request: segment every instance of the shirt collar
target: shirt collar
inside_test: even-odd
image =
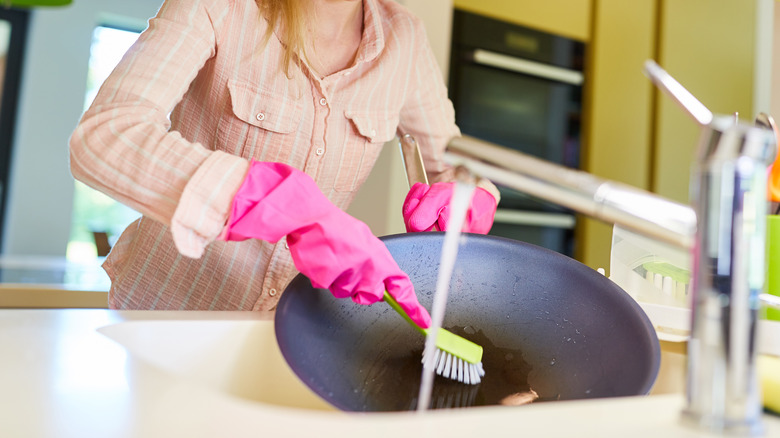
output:
[[[380,11],[376,0],[363,0],[363,15],[364,13],[363,23],[364,27],[361,42],[356,59],[356,63],[367,62],[371,61],[377,57],[385,47],[385,39]]]
[[[361,41],[356,58],[355,65],[366,62],[369,62],[377,58],[384,48],[385,44],[385,38],[382,21],[382,17],[377,0],[363,0],[363,31]],[[273,30],[275,36],[284,47],[285,44],[283,38],[281,38],[283,22],[280,20]],[[355,68],[351,66],[350,70]]]

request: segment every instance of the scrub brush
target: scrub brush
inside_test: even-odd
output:
[[[483,351],[481,346],[444,329],[440,327],[436,340],[436,348],[434,364],[436,373],[442,376],[468,384],[478,384],[485,373],[481,362]],[[427,336],[429,331],[420,327],[412,320],[389,293],[384,291],[384,300],[418,331]]]

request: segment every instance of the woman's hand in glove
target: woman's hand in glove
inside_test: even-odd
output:
[[[435,227],[441,231],[447,230],[450,213],[450,202],[454,189],[454,183],[449,182],[445,183],[436,183],[430,186],[423,183],[417,183],[413,185],[405,200],[402,213],[407,232],[432,231]],[[487,190],[477,187],[474,192],[462,231],[483,234],[487,234],[492,226],[497,206],[496,200]]]
[[[290,166],[280,163],[252,162],[244,182],[234,198],[224,236],[225,240],[237,241],[252,238],[275,242],[285,236],[294,262],[298,270],[309,278],[315,288],[328,288],[337,298],[350,297],[358,304],[370,304],[381,300],[385,289],[391,294],[412,319],[423,328],[430,327],[430,317],[426,309],[419,304],[412,284],[408,277],[398,266],[383,243],[373,235],[367,225],[349,215],[331,203],[308,175]]]

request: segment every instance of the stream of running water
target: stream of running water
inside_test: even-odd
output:
[[[425,361],[423,368],[417,407],[418,412],[428,410],[431,400],[435,369],[434,365],[436,345],[436,340],[439,330],[442,325],[446,307],[450,283],[461,237],[461,231],[475,187],[474,185],[458,182],[455,185],[453,194],[450,204],[450,216],[447,230],[445,231],[438,274],[431,315],[432,323],[426,340],[423,354]]]

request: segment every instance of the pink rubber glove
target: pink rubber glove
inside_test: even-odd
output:
[[[407,231],[411,232],[432,231],[436,225],[439,231],[447,231],[450,212],[449,204],[454,190],[454,183],[435,183],[431,186],[423,183],[414,184],[405,199],[402,212]],[[487,234],[492,226],[497,206],[496,200],[489,192],[477,186],[474,192],[462,231],[472,233]]]
[[[430,327],[430,317],[426,309],[419,304],[410,279],[398,266],[383,243],[373,235],[367,225],[349,215],[331,203],[307,174],[285,164],[252,161],[248,174],[233,201],[230,215],[223,238],[232,242],[254,238],[275,243],[285,235],[296,268],[309,278],[314,288],[328,288],[336,298],[351,297],[357,304],[371,304],[381,300],[385,289],[391,294],[412,319],[423,328]]]

